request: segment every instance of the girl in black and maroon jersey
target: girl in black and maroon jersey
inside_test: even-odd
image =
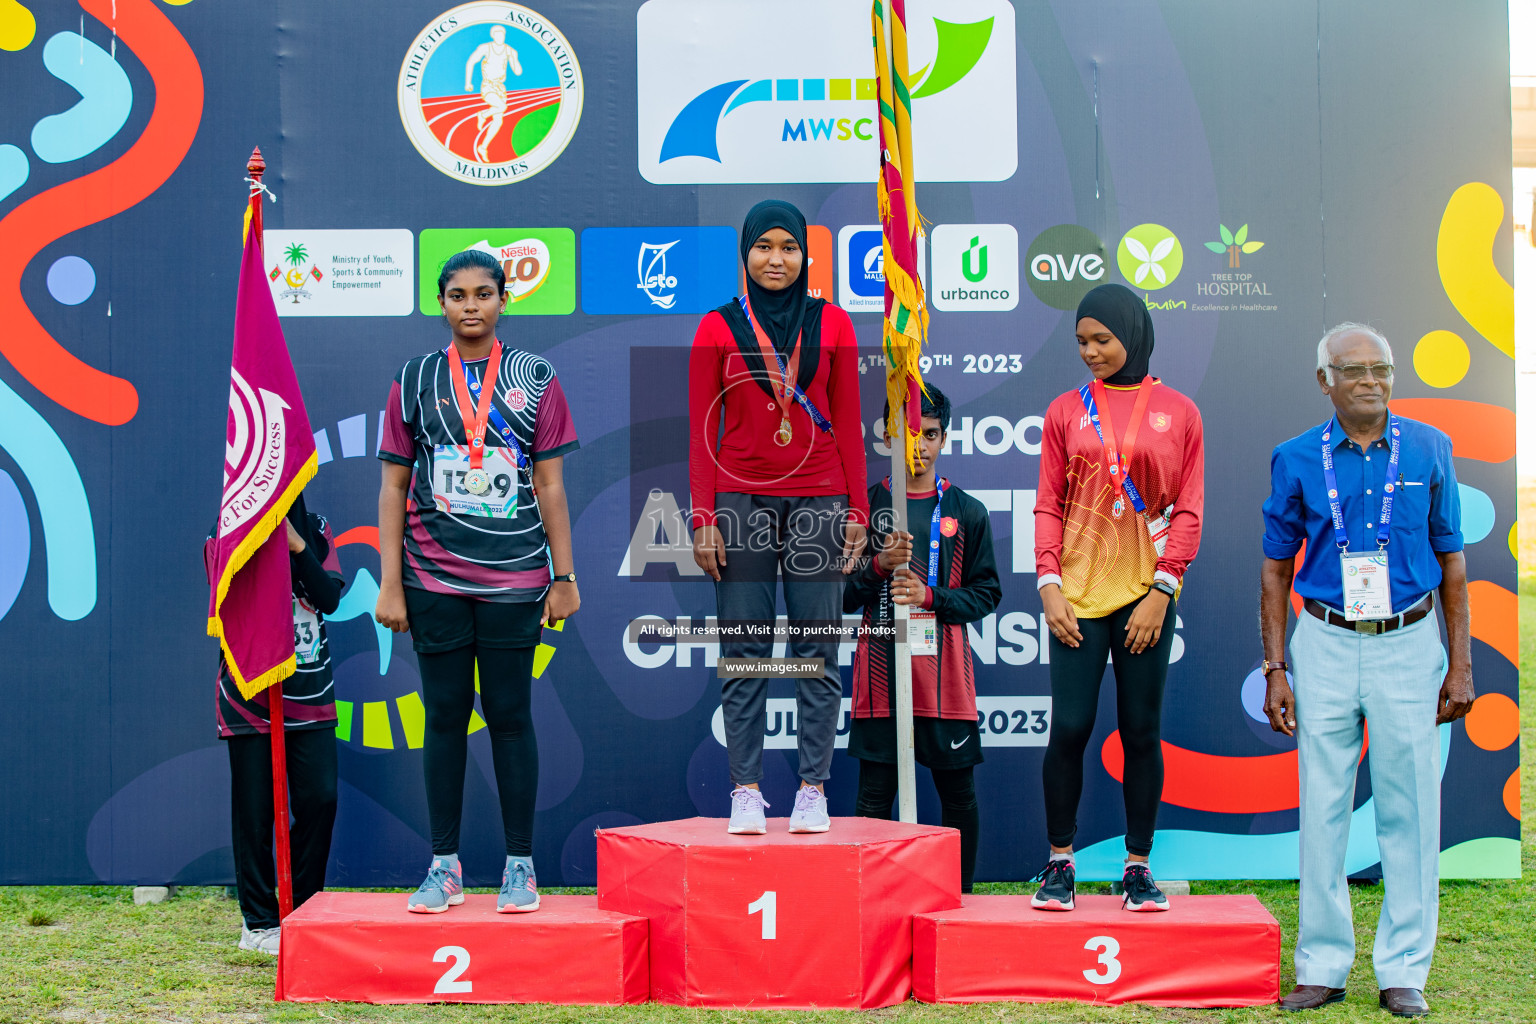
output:
[[[532,852],[539,758],[530,703],[534,660],[544,624],[554,625],[575,613],[580,604],[572,558],[570,521],[563,480],[563,455],[579,447],[568,406],[551,364],[539,356],[501,344],[495,329],[506,298],[504,267],[489,253],[471,249],[448,258],[439,276],[439,301],[453,336],[447,347],[410,359],[395,377],[385,415],[378,457],[384,461],[379,506],[381,581],[375,619],[396,632],[410,631],[417,656],[425,706],[424,767],[433,856],[426,879],[406,903],[412,913],[439,913],[464,902],[459,850],[468,729],[477,690],[490,739],[507,856],[496,910],[505,913],[531,912],[540,908]]]
[[[294,820],[290,840],[295,909],[323,888],[337,806],[336,712],[331,661],[324,619],[337,608],[344,581],[327,519],[307,512],[302,494],[291,507],[285,522],[293,586],[295,673],[282,682],[282,705],[289,797]],[[241,695],[221,657],[216,702],[216,718],[220,738],[226,741],[230,761],[232,842],[237,888],[243,921],[239,948],[277,954],[280,932],[274,856],[270,705],[270,689],[248,698]]]
[[[837,623],[841,621],[841,580],[862,548],[868,520],[865,461],[859,408],[857,355],[851,321],[841,308],[807,296],[806,222],[795,206],[771,199],[748,211],[740,241],[748,293],[703,317],[689,357],[690,475],[695,561],[715,581],[720,627],[772,626],[780,568],[784,578],[784,600],[791,631]],[[825,796],[842,694],[836,636],[818,640],[792,634],[787,641],[790,658],[824,658],[822,677],[796,680],[800,788],[789,820],[791,832],[825,832],[830,825]],[[727,678],[722,685],[722,706],[732,781],[731,833],[760,834],[767,830],[761,782],[767,678]],[[772,654],[773,636],[722,638],[721,658],[767,658]]]

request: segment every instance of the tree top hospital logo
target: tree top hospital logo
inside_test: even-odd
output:
[[[638,164],[643,177],[655,184],[865,181],[876,158],[876,89],[869,57],[869,7],[818,0],[783,0],[775,5],[722,3],[717,0],[648,0],[637,14]],[[914,116],[928,140],[915,156],[917,177],[931,181],[993,181],[1011,178],[1018,164],[1014,9],[1006,0],[947,0],[910,13],[907,21]]]
[[[405,53],[398,81],[398,107],[407,135],[420,154],[440,172],[470,184],[501,185],[528,178],[544,169],[560,155],[576,131],[583,105],[583,79],[575,54],[561,32],[538,12],[518,4],[485,0],[452,8],[424,27]]]

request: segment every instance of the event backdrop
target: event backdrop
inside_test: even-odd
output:
[[[594,828],[728,811],[713,647],[625,642],[633,619],[702,622],[713,610],[713,590],[693,566],[679,507],[686,504],[685,353],[700,316],[738,290],[737,230],[753,201],[783,196],[808,215],[812,289],[850,310],[861,342],[870,480],[889,464],[878,445],[880,273],[869,8],[865,0],[610,0],[261,4],[184,0],[2,0],[0,7],[0,815],[0,882],[223,882],[230,878],[227,760],[214,731],[215,643],[207,638],[200,544],[217,509],[246,158],[258,143],[268,163],[267,263],[323,463],[307,503],[332,519],[348,584],[332,625],[342,789],[329,882],[344,886],[415,884],[428,855],[421,761],[423,706],[411,647],[375,626],[379,412],[400,363],[448,340],[434,307],[436,268],[462,247],[489,247],[514,271],[504,341],[547,356],[563,380],[583,445],[565,461],[584,607],[540,648],[534,697],[540,749],[536,858],[545,884],[594,882]],[[998,611],[970,629],[983,719],[981,879],[1028,877],[1046,853],[1039,770],[1052,717],[1031,537],[1041,417],[1050,399],[1083,381],[1070,310],[1095,282],[1125,282],[1144,295],[1157,327],[1154,370],[1202,408],[1207,442],[1206,531],[1182,597],[1165,713],[1167,782],[1155,860],[1162,877],[1295,876],[1298,859],[1294,744],[1264,724],[1255,610],[1270,448],[1328,415],[1313,376],[1316,338],[1334,321],[1369,320],[1396,346],[1396,411],[1438,425],[1454,438],[1471,582],[1476,711],[1444,733],[1443,873],[1491,877],[1518,873],[1510,160],[1506,10],[1499,2],[1219,4],[1197,0],[912,0],[910,15],[918,202],[932,226],[923,258],[933,316],[926,375],[956,406],[941,472],[990,507],[1004,594]],[[1105,686],[1081,816],[1082,874],[1118,875],[1123,827],[1112,686]],[[472,881],[493,881],[502,860],[487,739],[475,719],[463,853]],[[796,777],[789,683],[771,706],[766,791],[782,809]],[[1368,757],[1358,787],[1348,865],[1358,875],[1378,871]],[[835,814],[852,813],[856,765],[839,753],[829,793]],[[936,821],[936,802],[920,775],[920,815]]]

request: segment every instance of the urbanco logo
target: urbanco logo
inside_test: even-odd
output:
[[[499,186],[533,176],[553,162],[569,143],[579,123],[583,101],[583,80],[577,58],[563,34],[541,13],[516,3],[483,0],[449,9],[425,26],[406,51],[397,86],[397,100],[405,131],[418,152],[439,171],[463,182]]]
[[[943,311],[1004,311],[1016,308],[1018,301],[1018,236],[1015,228],[1008,224],[938,225],[933,232],[932,302],[935,309]]]
[[[1032,241],[1027,251],[1028,283],[1034,295],[1047,305],[1060,310],[1074,310],[1087,292],[1102,282],[1106,273],[1104,244],[1093,231],[1074,224],[1063,224],[1047,228]]]
[[[876,96],[868,6],[819,0],[784,0],[772,5],[695,0],[648,0],[637,13],[637,68],[638,166],[643,177],[656,184],[866,181],[877,158]],[[915,175],[926,181],[1006,180],[1017,168],[1015,16],[1008,0],[945,0],[940,15],[910,13],[907,21],[914,120],[924,135],[915,155]]]
[[[1169,286],[1178,276],[1183,266],[1183,251],[1180,241],[1171,230],[1157,223],[1145,223],[1130,229],[1122,239],[1117,250],[1117,261],[1120,272],[1130,284],[1137,288],[1150,291]]]

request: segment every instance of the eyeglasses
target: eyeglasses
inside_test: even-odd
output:
[[[1355,382],[1363,381],[1368,374],[1378,381],[1390,380],[1394,372],[1394,365],[1385,363],[1373,364],[1346,364],[1340,365],[1330,364],[1330,368],[1338,374],[1344,381]]]

